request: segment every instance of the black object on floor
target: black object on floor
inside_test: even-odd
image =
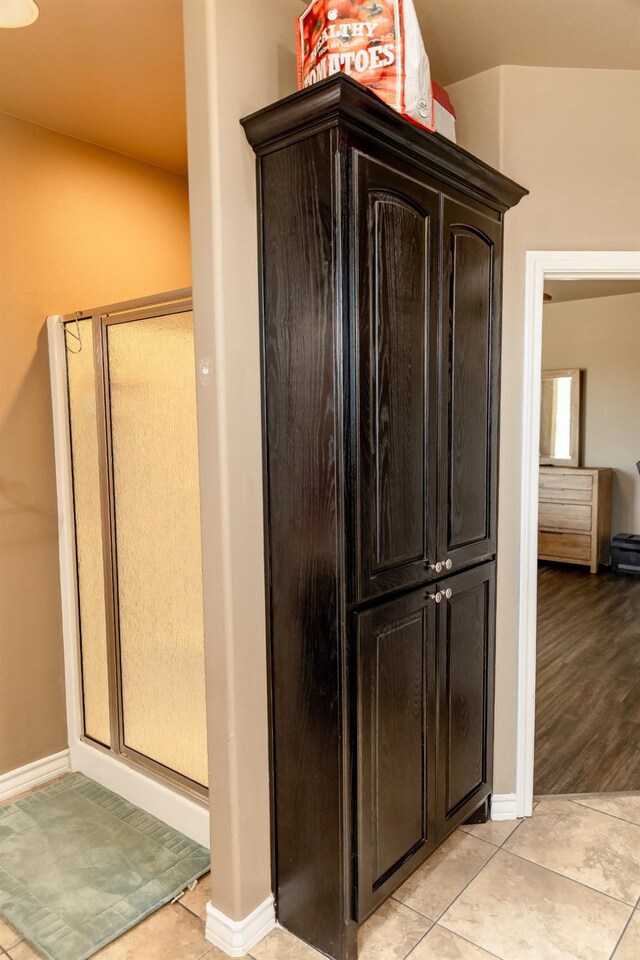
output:
[[[612,558],[612,572],[617,574],[635,577],[640,579],[640,535],[626,534],[619,534],[612,538],[611,556]]]

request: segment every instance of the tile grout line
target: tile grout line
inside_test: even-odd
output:
[[[494,858],[501,849],[501,847],[497,847],[488,859],[474,874],[459,892],[456,896],[440,914],[436,921],[437,924],[467,889],[470,885],[483,871]]]
[[[640,827],[640,823],[626,819],[615,814],[600,810],[597,808],[589,806],[588,804],[576,799],[566,798],[571,802],[581,807],[591,810],[596,813],[618,820],[621,822],[626,823],[632,826]]]
[[[518,830],[529,818],[524,818],[519,821],[511,832],[499,845],[463,830],[465,834],[495,848],[491,855],[470,878],[459,892],[435,920],[393,895],[391,899],[431,924],[428,929],[410,949],[402,960],[410,960],[411,955],[436,927],[448,932],[473,946],[479,947],[496,960],[502,960],[494,952],[439,923],[445,915],[453,906],[473,882],[491,862],[500,850],[510,854],[518,859],[543,869],[604,897],[629,908],[630,914],[608,960],[612,960],[634,916],[636,910],[640,909],[640,896],[635,903],[631,904],[553,869],[505,848],[505,844],[512,839]],[[606,813],[595,808],[589,808],[601,814],[635,826],[640,826],[613,814]],[[190,914],[202,922],[202,919],[184,904],[180,904]],[[563,798],[582,806],[587,806],[569,798]],[[255,956],[249,953],[250,960],[255,960]],[[3,951],[0,947],[0,958]],[[206,953],[201,956],[206,957]]]
[[[491,957],[495,958],[495,960],[504,960],[506,959],[496,954],[485,946],[473,941],[456,931],[451,930],[437,923],[433,926],[437,926],[440,930],[444,930],[454,936],[464,941],[478,949],[481,949]]]
[[[440,921],[459,899],[474,880],[485,870],[494,858],[501,850],[525,862],[530,863],[567,880],[573,882],[597,895],[599,894],[625,906],[631,911],[621,935],[621,939],[634,914],[635,909],[640,905],[640,897],[637,899],[635,907],[610,895],[597,890],[581,882],[535,862],[512,852],[504,847],[508,840],[512,839],[519,829],[529,818],[523,818],[509,836],[505,839],[501,845],[497,846],[494,852],[491,856],[474,874],[456,896],[442,912],[438,917],[433,926],[440,925]],[[419,911],[415,911],[415,908],[410,908],[428,920],[432,919]],[[431,927],[419,942],[421,942],[434,927]],[[471,941],[467,941],[475,946],[482,946]],[[393,897],[397,902],[402,903],[402,901]],[[455,931],[448,931],[457,935]],[[613,960],[613,953],[609,959]],[[415,950],[418,945],[417,943],[413,949]],[[411,955],[409,953],[405,960]],[[487,840],[482,842],[490,843]],[[619,940],[615,948],[617,949]],[[406,903],[402,905],[408,906]],[[449,929],[445,926],[444,929]]]
[[[410,910],[422,919],[428,920],[430,924],[429,928],[425,932],[403,957],[402,960],[410,960],[411,955],[428,935],[437,923],[435,921],[406,904],[403,903],[392,896],[390,899]]]
[[[434,926],[440,926],[440,921],[462,895],[468,887],[483,871],[501,850],[512,855],[525,862],[530,863],[536,866],[540,866],[544,869],[579,885],[597,894],[600,893],[604,896],[617,902],[622,904],[630,909],[630,914],[626,922],[609,960],[614,960],[614,955],[634,915],[635,911],[640,905],[640,896],[636,902],[635,907],[628,904],[600,891],[595,890],[591,887],[557,872],[518,855],[509,850],[505,849],[504,845],[507,841],[512,839],[519,829],[521,825],[531,818],[523,818],[512,832],[495,851],[491,856],[474,875],[460,892],[443,912],[439,916]],[[487,948],[473,941],[468,940],[467,942],[484,950]],[[448,931],[452,933],[456,936],[461,936],[453,930]],[[486,951],[493,956],[497,956],[490,951]],[[446,926],[442,928],[449,930]],[[465,941],[468,938],[462,937]]]
[[[25,942],[25,938],[21,936],[19,940],[13,943],[9,946],[5,947],[0,946],[0,956],[2,956],[2,950],[8,956],[10,955],[10,951],[16,948]],[[20,936],[19,931],[15,931],[19,934]]]
[[[630,915],[625,924],[610,956],[609,960],[614,960],[617,951],[629,927],[637,909],[640,905],[640,897],[639,897],[634,908],[632,910]]]
[[[432,923],[437,924],[444,915],[467,888],[485,868],[491,861],[502,847],[496,846],[494,851],[491,855],[474,873],[452,901],[451,901]],[[410,908],[426,919],[431,920],[431,918],[414,908]],[[405,906],[409,906],[396,897],[392,898]],[[488,846],[495,846],[486,841],[481,841]]]
[[[542,801],[567,800],[591,799],[595,800],[600,799],[605,799],[612,800],[633,798],[640,799],[640,791],[636,790],[622,791],[608,791],[604,791],[563,793],[538,795],[534,796],[534,803],[538,803]]]
[[[206,920],[203,920],[203,918],[193,910],[185,904],[180,901],[182,900],[176,900],[173,904],[183,908],[190,916],[194,917],[206,926]]]
[[[414,945],[410,950],[401,960],[410,960],[411,956],[413,953],[425,939],[434,928],[437,924],[433,924],[420,938]]]
[[[429,920],[430,925],[423,935],[422,934],[416,942],[400,960],[408,960],[413,952],[431,931],[435,925],[435,921],[415,909],[407,904],[405,904],[398,900],[392,895],[391,895],[387,903],[392,900],[409,910],[417,916],[424,920]]]
[[[391,895],[389,899],[411,911],[423,920],[428,920],[433,926],[437,921],[430,917],[413,907],[397,899],[395,896]],[[377,909],[382,909],[383,904]],[[375,912],[372,916],[375,916]]]
[[[416,943],[405,956],[402,960],[411,960],[411,956],[423,941],[437,928],[442,931],[443,930],[455,937],[457,937],[475,947],[483,950],[491,957],[495,958],[495,960],[504,960],[504,958],[500,958],[498,955],[474,942],[470,940],[466,937],[445,927],[440,925],[438,921],[432,922],[431,926]],[[426,919],[430,919],[425,915],[413,910],[420,916]],[[478,873],[484,868],[485,864]],[[490,858],[491,860],[495,854]]]
[[[481,865],[455,897],[439,915],[435,921],[431,922],[436,926],[444,915],[467,888],[480,874],[502,848],[504,843],[514,835],[525,820],[526,819],[520,819],[517,825],[508,837],[499,845],[493,844],[489,841],[480,841],[490,846],[496,847],[491,856]],[[412,910],[428,920],[432,920],[432,918],[410,906]],[[392,898],[405,906],[409,906],[393,895],[392,894]],[[474,836],[473,839],[481,839]],[[470,833],[465,835],[472,836]]]
[[[629,903],[603,891],[594,888],[583,882],[537,862],[526,857],[511,850],[505,849],[505,852],[523,861],[538,867],[544,870],[578,885],[594,893],[605,897],[628,908],[633,912],[635,908],[634,905]]]
[[[204,960],[211,951],[215,949],[215,945],[207,941],[207,946],[204,952],[198,957],[193,960]]]

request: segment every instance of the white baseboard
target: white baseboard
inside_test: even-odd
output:
[[[491,800],[491,820],[496,821],[504,821],[517,819],[517,810],[516,793],[502,795],[494,794]]]
[[[274,899],[271,895],[251,913],[241,921],[233,921],[213,906],[210,901],[207,905],[206,939],[231,957],[244,957],[249,951],[254,946],[276,926]]]
[[[69,749],[48,756],[16,769],[0,775],[0,801],[18,795],[65,773],[70,771]]]

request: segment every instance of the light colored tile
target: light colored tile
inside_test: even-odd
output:
[[[6,956],[12,960],[42,960],[43,955],[37,951],[29,944],[25,941],[23,941],[9,950]]]
[[[256,960],[319,960],[323,956],[282,928],[276,928],[271,932],[251,950],[250,956]]]
[[[628,906],[535,864],[514,856],[502,849],[478,875],[440,920],[440,924],[504,960],[608,960],[630,914]]]
[[[478,871],[495,852],[495,847],[463,832],[458,831],[449,838],[399,889],[394,896],[398,900],[418,911],[433,920],[437,919]]]
[[[6,950],[23,940],[22,935],[15,930],[4,918],[0,917],[0,947]]]
[[[5,797],[4,799],[0,799],[0,809],[1,809],[19,801],[31,795],[33,791],[29,790],[22,793],[9,797]]]
[[[504,845],[505,849],[634,906],[640,896],[640,826],[617,819],[569,800],[541,801],[534,817],[523,824]]]
[[[519,825],[522,821],[516,820],[514,821],[489,821],[483,824],[468,825],[464,825],[460,828],[465,832],[473,836],[500,847]]]
[[[360,929],[358,935],[358,960],[403,960],[429,929],[432,925],[432,921],[418,914],[404,905],[393,900],[389,900],[379,908]]]
[[[636,824],[640,824],[640,796],[609,798],[605,797],[597,798],[574,798],[574,802],[579,804],[622,819]]]
[[[210,878],[210,874],[207,874],[198,881],[197,885],[193,891],[186,891],[178,902],[202,919],[205,923],[207,918],[206,909],[207,902],[211,899]]]
[[[211,944],[206,941],[204,934],[204,927],[201,921],[177,904],[168,904],[97,953],[95,957],[99,960],[166,960],[200,960],[204,955],[219,960],[227,960],[221,950],[211,954]]]
[[[409,956],[406,960],[495,960],[495,955],[489,953],[483,949],[465,940],[438,924],[432,929]]]
[[[632,918],[614,954],[613,960],[638,960],[640,957],[640,912],[634,911]]]

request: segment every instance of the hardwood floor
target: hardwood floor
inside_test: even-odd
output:
[[[541,563],[539,569],[536,735],[534,790],[536,795],[626,791],[640,791],[640,580],[616,576],[608,572],[591,575],[586,568]]]

